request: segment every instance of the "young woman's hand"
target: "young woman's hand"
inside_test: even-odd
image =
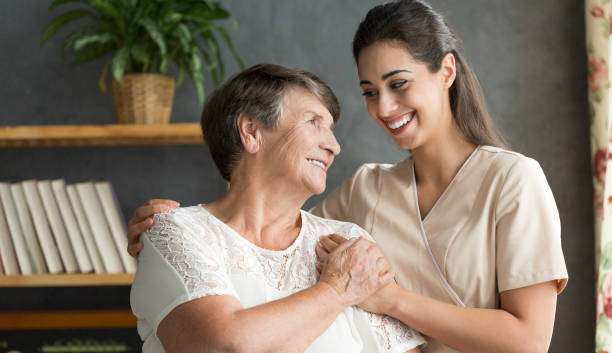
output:
[[[152,227],[153,223],[153,215],[157,213],[167,212],[168,211],[179,206],[178,202],[172,200],[158,199],[153,199],[146,202],[135,210],[132,217],[128,223],[128,230],[127,234],[128,238],[128,246],[127,251],[131,256],[136,257],[142,249],[142,243],[140,240],[140,234]]]
[[[374,243],[364,238],[360,237],[343,242],[330,252],[322,265],[320,281],[330,285],[339,295],[344,305],[357,305],[373,294],[393,281],[393,275],[389,269],[389,264]]]

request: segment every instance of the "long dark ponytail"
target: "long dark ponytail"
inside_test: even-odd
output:
[[[482,89],[475,75],[469,66],[464,56],[460,41],[445,22],[444,18],[426,3],[420,0],[399,0],[372,8],[360,24],[354,37],[353,44],[353,53],[356,63],[362,50],[378,41],[391,41],[405,45],[410,54],[418,61],[427,64],[430,72],[436,72],[440,69],[443,58],[450,53],[454,55],[456,63],[456,78],[450,89],[449,94],[451,108],[456,125],[468,141],[480,145],[490,145],[500,147],[507,147],[507,143],[495,127],[488,110],[482,93]]]

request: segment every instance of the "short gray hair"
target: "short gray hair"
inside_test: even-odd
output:
[[[201,125],[204,137],[214,161],[222,176],[225,180],[230,181],[233,170],[241,158],[243,147],[240,137],[237,124],[239,116],[243,113],[260,122],[265,128],[272,129],[278,127],[280,119],[283,115],[285,97],[291,88],[302,88],[317,97],[328,110],[336,123],[340,116],[340,108],[337,98],[329,86],[314,74],[303,70],[291,69],[271,64],[259,64],[245,70],[234,76],[211,94],[204,107],[201,119]]]

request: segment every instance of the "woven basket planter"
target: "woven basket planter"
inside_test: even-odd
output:
[[[124,76],[122,82],[112,81],[112,93],[115,107],[119,124],[165,124],[169,123],[175,90],[175,82],[174,77],[160,74],[129,74]]]

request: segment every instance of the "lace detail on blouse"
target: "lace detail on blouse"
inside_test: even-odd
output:
[[[174,212],[155,215],[153,227],[145,233],[153,245],[182,278],[184,284],[191,298],[201,297],[207,295],[221,295],[228,294],[237,296],[227,277],[222,255],[228,251],[214,242],[205,243],[201,241],[201,236],[197,230],[201,230],[201,226],[192,216],[193,210],[185,209],[189,212]]]

